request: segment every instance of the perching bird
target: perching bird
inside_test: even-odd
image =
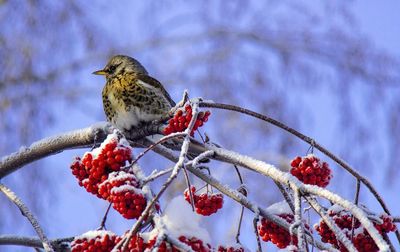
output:
[[[148,75],[148,73],[141,63],[131,57],[122,55],[116,55],[111,58],[104,69],[93,72],[93,74],[100,75],[105,75],[106,79],[106,83],[102,91],[103,107],[108,121],[121,130],[130,131],[131,129],[138,128],[151,122],[160,119],[168,113],[175,104],[168,93],[160,82]]]

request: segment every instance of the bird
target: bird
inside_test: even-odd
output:
[[[103,108],[108,121],[114,126],[120,130],[130,132],[131,130],[140,128],[156,120],[162,119],[176,105],[162,84],[156,79],[150,76],[142,64],[137,60],[131,57],[124,55],[116,55],[111,57],[107,64],[103,69],[93,72],[96,75],[103,75],[106,79],[106,83],[102,91]]]

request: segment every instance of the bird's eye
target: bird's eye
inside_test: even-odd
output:
[[[116,67],[115,65],[111,65],[108,69],[109,73],[111,73],[115,71]]]

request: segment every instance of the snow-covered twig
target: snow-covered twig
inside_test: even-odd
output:
[[[164,170],[159,171],[153,170],[155,171],[157,172],[154,172],[142,180],[142,184],[146,184],[168,173],[172,172],[173,168],[173,167],[169,168],[168,168]]]
[[[171,139],[180,137],[184,137],[185,135],[185,133],[183,132],[176,132],[178,133],[173,133],[163,137],[159,140],[153,144],[148,147],[136,157],[136,159],[131,162],[131,166],[132,165],[139,161],[148,151],[152,150],[155,146],[165,142]]]
[[[214,155],[214,151],[212,150],[208,150],[204,152],[199,155],[192,160],[186,163],[186,165],[192,165],[193,167],[197,167],[200,162],[201,161]]]
[[[297,246],[300,251],[305,251],[304,233],[304,229],[302,220],[301,201],[301,195],[298,189],[295,189],[293,194],[294,198],[294,205],[295,209],[294,213],[294,219],[295,221],[293,225],[292,223],[293,229],[296,225],[297,227],[297,234],[298,242]],[[290,229],[292,230],[292,226]]]
[[[43,244],[42,242],[39,238],[35,237],[13,236],[15,235],[0,235],[0,245],[15,245],[28,247],[39,248],[43,248]],[[69,243],[75,238],[73,237],[69,237],[67,238],[62,238],[58,239],[50,240],[51,245],[53,246],[56,251],[62,251],[66,250],[69,246]]]
[[[346,248],[349,252],[358,252],[352,243],[343,232],[336,224],[332,219],[327,216],[325,212],[316,200],[309,196],[305,196],[306,199],[310,205],[321,217],[330,229],[335,233],[336,237]]]
[[[3,184],[0,183],[0,191],[1,191],[19,208],[21,212],[29,221],[39,237],[42,242],[43,248],[48,252],[54,251],[53,247],[52,246],[43,231],[35,217],[16,194]]]
[[[257,252],[262,252],[262,248],[260,238],[260,236],[258,232],[257,227],[259,220],[259,213],[256,213],[256,215],[253,220],[253,229],[256,237],[257,245]]]
[[[284,186],[282,186],[282,184],[278,182],[274,181],[276,185],[281,192],[284,198],[288,204],[293,213],[294,213],[295,209],[294,205],[291,198],[290,197]]]

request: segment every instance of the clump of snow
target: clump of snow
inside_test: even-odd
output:
[[[111,189],[111,193],[117,193],[126,192],[130,191],[135,193],[136,194],[143,194],[142,190],[134,187],[135,186],[129,185],[120,185],[122,186],[114,187]]]
[[[115,171],[117,172],[113,172],[109,173],[108,177],[106,181],[111,182],[121,180],[136,179],[135,175],[122,171]]]
[[[182,196],[178,196],[171,200],[165,210],[164,214],[160,217],[155,217],[155,221],[156,225],[155,229],[151,233],[154,235],[156,235],[163,232],[165,234],[172,237],[178,238],[183,235],[189,238],[194,237],[202,240],[203,242],[210,243],[210,236],[208,232],[204,228],[200,227],[200,221],[203,218],[193,212],[190,205],[186,202]]]
[[[89,152],[86,152],[84,155],[88,154],[86,153],[91,153],[93,157],[94,158],[95,158],[100,154],[102,149],[104,149],[105,146],[111,142],[115,142],[114,141],[118,143],[117,150],[118,148],[118,146],[130,147],[130,145],[128,141],[127,141],[125,137],[121,137],[121,133],[119,133],[119,131],[115,129],[113,132],[113,133],[107,135],[106,139],[102,142],[100,146],[96,148]]]
[[[75,240],[82,239],[89,239],[87,240],[95,239],[97,237],[103,238],[106,234],[107,235],[111,237],[111,236],[115,236],[115,234],[113,232],[104,230],[91,230],[79,236],[77,236],[76,235]]]
[[[280,249],[277,251],[282,252],[291,252],[298,251],[298,250],[297,246],[293,245],[291,245],[287,246],[287,247],[283,249]]]
[[[285,200],[277,203],[275,203],[273,204],[266,209],[272,214],[274,214],[276,215],[292,213],[292,212],[287,202]]]
[[[335,204],[330,207],[329,206],[328,213],[340,213],[340,216],[349,214],[350,213],[341,206],[337,204]]]

